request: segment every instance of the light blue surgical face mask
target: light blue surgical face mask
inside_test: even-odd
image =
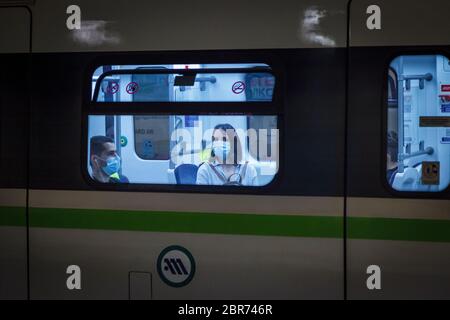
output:
[[[106,163],[106,165],[102,167],[103,172],[109,176],[113,175],[113,174],[118,172],[120,168],[120,162],[121,160],[119,156],[117,154],[116,156],[107,158]]]
[[[214,141],[212,146],[214,153],[215,156],[223,163],[224,163],[226,159],[227,159],[231,149],[231,146],[229,142],[225,141]]]

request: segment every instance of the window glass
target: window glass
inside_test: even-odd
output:
[[[441,55],[407,55],[398,57],[391,62],[388,74],[388,93],[387,128],[386,177],[392,188],[399,191],[436,192],[446,189],[450,182],[450,73],[449,60]]]
[[[94,180],[104,183],[171,184],[244,186],[263,186],[271,182],[278,171],[278,133],[277,116],[213,115],[91,115],[88,118],[88,150],[87,169]],[[113,117],[114,128],[113,137],[107,135],[106,128],[109,117]]]
[[[278,140],[276,139],[272,142],[271,135],[272,129],[277,129],[277,116],[268,116],[264,117],[258,116],[248,116],[248,125],[250,128],[254,128],[257,133],[261,135],[256,150],[249,150],[252,157],[256,158],[255,159],[263,161],[270,160],[272,156],[272,152],[275,152],[275,150],[278,150]],[[258,150],[261,148],[266,148],[263,150]]]
[[[169,133],[169,116],[134,116],[134,131],[135,151],[138,156],[139,157],[146,160],[165,160],[169,159],[169,145],[168,141]]]
[[[270,72],[269,66],[262,64],[211,64],[197,65],[130,65],[102,66],[95,71],[92,78],[92,100],[98,102],[213,102],[272,101],[275,84],[275,78]]]

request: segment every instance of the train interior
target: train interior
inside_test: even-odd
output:
[[[391,62],[388,79],[387,154],[387,178],[393,189],[399,191],[432,192],[444,190],[450,184],[450,128],[447,122],[450,114],[450,64],[449,59],[441,55],[407,55],[397,57]]]
[[[126,177],[129,183],[146,184],[196,184],[196,172],[201,164],[211,161],[212,139],[214,129],[217,125],[226,124],[235,129],[237,137],[231,144],[232,151],[239,153],[240,164],[246,163],[255,168],[257,176],[251,186],[262,186],[271,183],[278,170],[278,128],[276,115],[214,115],[215,102],[242,103],[253,101],[268,103],[272,101],[275,83],[274,76],[265,70],[270,68],[264,64],[217,64],[199,65],[142,65],[100,66],[94,73],[92,79],[92,97],[93,101],[114,106],[114,103],[170,103],[191,102],[211,105],[212,115],[200,114],[164,114],[88,115],[87,171],[95,179],[91,162],[91,139],[98,136],[109,137],[114,141],[116,152],[120,160],[119,174]],[[176,74],[177,69],[190,70],[203,70],[203,73],[194,73],[193,76]]]

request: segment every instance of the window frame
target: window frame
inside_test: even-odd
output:
[[[438,47],[420,48],[410,48],[397,48],[393,51],[394,53],[387,54],[385,59],[382,78],[383,82],[381,88],[382,92],[381,97],[381,140],[380,146],[381,172],[380,178],[382,186],[392,195],[397,198],[418,199],[447,199],[450,194],[450,183],[442,190],[434,192],[416,191],[403,191],[394,189],[389,183],[386,178],[387,166],[387,142],[388,114],[389,104],[388,99],[389,95],[388,91],[389,71],[390,69],[394,71],[398,80],[398,74],[391,66],[392,61],[401,56],[440,55],[445,57],[450,60],[450,52],[444,50]],[[397,98],[397,111],[398,109],[398,96]]]
[[[393,73],[395,77],[394,82],[398,81],[398,76],[397,72],[393,68],[389,66],[388,75],[388,82],[389,80],[389,69]],[[397,104],[397,109],[398,107],[398,96],[396,100]],[[388,97],[387,99],[389,100],[389,93],[387,93],[387,97]],[[397,89],[397,85],[395,82],[395,89]],[[389,107],[389,101],[388,102],[388,109]],[[389,86],[388,84],[388,89],[386,90],[389,90]],[[397,92],[396,94],[398,95]]]
[[[284,132],[283,117],[285,108],[286,74],[282,61],[268,54],[249,54],[242,58],[226,58],[219,51],[206,53],[206,58],[195,54],[190,59],[186,59],[182,52],[176,53],[177,59],[158,56],[154,57],[152,53],[148,54],[139,54],[137,58],[133,57],[135,53],[124,53],[119,56],[113,55],[96,59],[85,69],[82,100],[81,165],[81,174],[86,183],[93,189],[109,191],[164,192],[193,193],[246,194],[275,193],[284,175],[283,155],[284,151],[283,131]],[[250,116],[276,116],[279,133],[279,150],[278,169],[270,183],[262,186],[236,186],[202,185],[160,184],[128,183],[124,184],[101,183],[95,180],[90,176],[87,161],[89,152],[88,133],[89,115],[183,115],[200,115],[229,116],[233,115]],[[206,102],[101,102],[94,101],[92,91],[92,75],[97,68],[106,65],[141,65],[153,64],[157,65],[166,64],[198,64],[199,60],[203,64],[229,64],[262,63],[267,64],[269,68],[264,67],[264,73],[271,73],[275,79],[272,101]],[[231,73],[240,70],[244,73],[256,72],[257,68],[245,68],[202,69],[207,73],[213,73],[220,69],[224,73]],[[178,75],[186,69],[175,69]],[[191,69],[187,72],[196,72],[200,69]],[[157,69],[155,73],[161,73],[162,69]],[[96,83],[100,84],[100,75]],[[144,69],[145,73],[150,69]],[[213,109],[210,104],[214,104]]]

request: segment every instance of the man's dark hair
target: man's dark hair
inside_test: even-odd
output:
[[[398,162],[398,140],[397,133],[393,131],[389,131],[387,137],[387,152],[393,162]]]
[[[114,140],[108,137],[99,135],[100,136],[95,136],[91,137],[90,142],[90,155],[96,155],[100,157],[102,153],[105,149],[105,143],[114,143]]]

